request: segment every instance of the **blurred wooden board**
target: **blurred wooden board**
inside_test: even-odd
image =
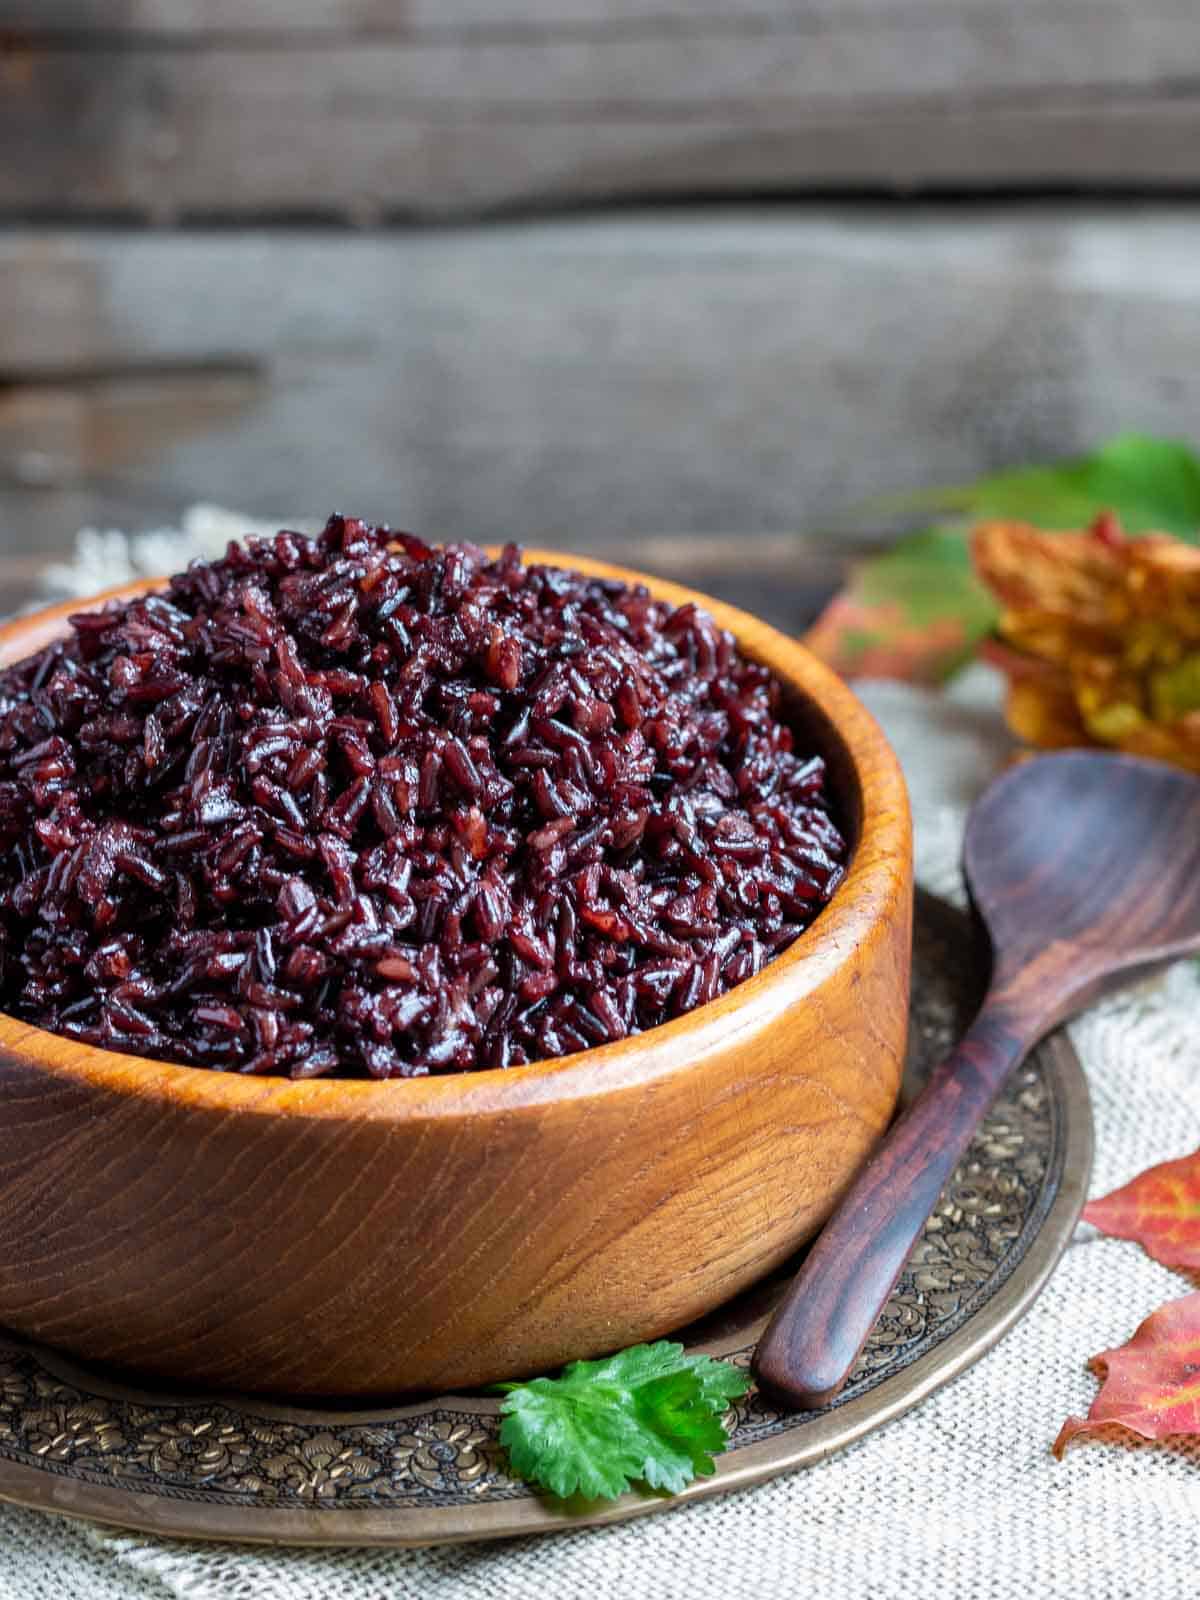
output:
[[[589,199],[870,187],[1132,184],[1194,186],[1200,178],[1200,10],[1179,0],[868,0],[849,9],[826,0],[688,6],[685,0],[416,0],[302,0],[7,0],[0,78],[0,212],[57,216],[117,216],[161,222],[204,217],[323,216],[360,222]]]
[[[115,231],[0,229],[0,549],[23,570],[66,549],[81,524],[143,528],[171,522],[189,502],[210,501],[269,517],[319,517],[336,507],[443,537],[507,538],[597,552],[705,584],[720,566],[782,624],[815,607],[863,536],[890,529],[880,510],[846,524],[845,511],[883,492],[963,481],[1003,464],[1069,455],[1127,427],[1200,438],[1200,368],[1188,355],[1200,345],[1200,217],[1186,204],[1150,206],[699,211],[420,231],[215,230],[165,234]],[[641,561],[648,535],[666,530],[661,543]],[[785,586],[803,568],[802,599]],[[767,537],[753,547],[729,530]]]

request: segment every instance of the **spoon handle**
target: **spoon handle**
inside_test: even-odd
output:
[[[761,1385],[799,1409],[822,1406],[839,1393],[941,1193],[1009,1072],[1023,1058],[1033,1041],[1018,1036],[996,1007],[985,1005],[961,1043],[934,1070],[925,1087],[871,1155],[809,1253],[757,1347],[753,1366]]]

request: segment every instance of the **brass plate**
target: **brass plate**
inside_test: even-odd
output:
[[[1044,1043],[1008,1086],[943,1195],[841,1398],[821,1412],[780,1413],[753,1390],[728,1418],[731,1440],[714,1477],[696,1482],[675,1499],[635,1493],[600,1508],[553,1505],[503,1472],[497,1445],[497,1402],[475,1394],[445,1395],[394,1408],[344,1410],[142,1388],[0,1333],[0,1498],[165,1535],[302,1544],[406,1546],[517,1535],[620,1520],[748,1484],[815,1462],[911,1407],[987,1351],[1032,1302],[1053,1269],[1073,1229],[1084,1198],[1091,1158],[1091,1121],[1085,1079],[1065,1034]],[[941,902],[918,896],[909,1087],[949,1048],[976,1008],[983,976],[967,919]],[[746,1364],[787,1272],[775,1276],[680,1335],[690,1347]]]

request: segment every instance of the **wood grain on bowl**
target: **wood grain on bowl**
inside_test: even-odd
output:
[[[878,728],[847,688],[796,644],[753,618],[673,584],[645,580],[663,599],[701,603],[782,680],[802,737],[828,757],[832,790],[855,847],[847,878],[817,922],[761,974],[712,1003],[653,1031],[578,1055],[510,1070],[392,1082],[259,1080],[102,1052],[0,1016],[0,1323],[77,1353],[164,1376],[259,1391],[350,1395],[467,1385],[540,1370],[662,1334],[713,1307],[779,1263],[820,1225],[887,1123],[896,1098],[905,1045],[911,932],[911,845],[907,797],[896,760]],[[0,664],[19,660],[65,628],[72,604],[0,629]],[[529,555],[633,581],[641,575],[579,558]]]

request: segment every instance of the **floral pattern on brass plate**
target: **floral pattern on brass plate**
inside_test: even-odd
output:
[[[95,1380],[33,1347],[0,1336],[0,1458],[80,1480],[158,1495],[269,1508],[448,1507],[535,1494],[504,1471],[495,1401],[446,1396],[374,1418],[367,1412],[326,1416],[313,1409],[287,1411],[290,1420],[277,1420],[282,1407],[135,1393],[106,1378]],[[1061,1175],[1064,1119],[1036,1054],[999,1100],[945,1192],[862,1355],[838,1405],[877,1386],[938,1346],[999,1289],[1021,1260],[1053,1201]],[[960,916],[922,898],[917,921],[910,1070],[914,1082],[952,1045],[974,1009],[978,986]],[[814,1413],[781,1413],[754,1389],[727,1416],[730,1453],[805,1426]],[[683,1333],[745,1368],[749,1365],[755,1324],[731,1307],[722,1317],[726,1338],[715,1343],[700,1327]],[[754,1315],[765,1310],[760,1286]]]

